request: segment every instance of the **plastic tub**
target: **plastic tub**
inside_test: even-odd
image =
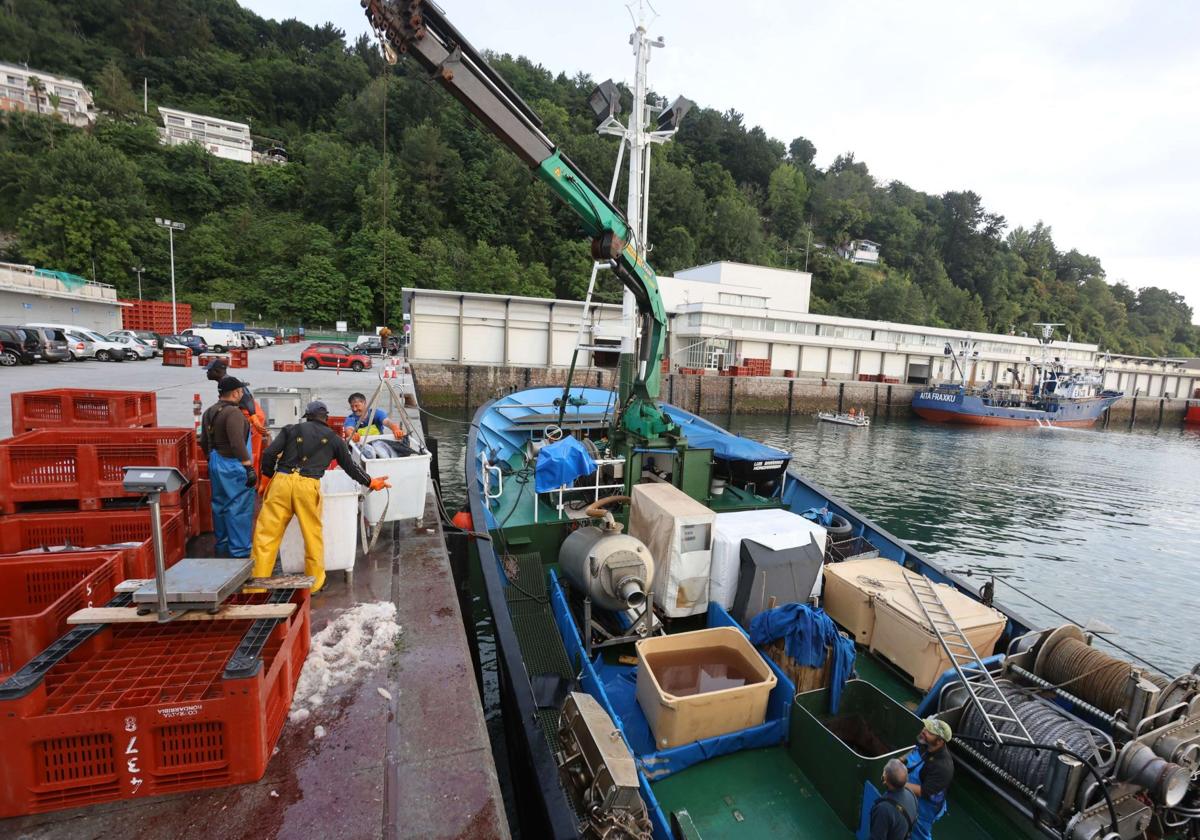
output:
[[[364,515],[369,524],[373,525],[381,521],[386,522],[420,517],[424,513],[431,458],[430,452],[395,458],[364,459],[363,464],[370,477],[386,477],[392,486],[388,489],[370,493],[364,503]],[[392,435],[384,435],[387,439]]]
[[[325,571],[353,570],[357,551],[358,533],[358,499],[361,486],[341,470],[330,470],[321,479],[323,540]],[[294,518],[286,528],[280,549],[284,573],[303,573],[305,548],[298,520]]]
[[[720,627],[640,640],[635,644],[638,660],[636,696],[659,748],[673,747],[734,732],[762,724],[765,719],[768,698],[777,681],[775,674],[741,631],[732,627]],[[666,671],[660,657],[688,653],[692,664],[719,659],[735,663],[746,677],[746,684],[737,687],[703,690],[687,695],[672,694],[665,690],[655,668]]]
[[[822,595],[822,605],[827,614],[839,625],[849,631],[858,644],[870,646],[876,631],[875,599],[887,592],[909,592],[905,579],[905,574],[914,574],[895,561],[885,558],[871,558],[827,564],[824,568],[824,589]]]

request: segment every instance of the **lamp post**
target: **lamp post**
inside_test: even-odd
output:
[[[183,223],[156,217],[156,224],[167,229],[169,234],[171,291],[173,334],[178,335],[174,257],[173,244],[173,234],[176,230],[183,231],[187,226]]]
[[[144,271],[144,268],[140,266],[131,267],[131,270],[137,274],[138,282],[138,299],[142,300],[142,275]]]

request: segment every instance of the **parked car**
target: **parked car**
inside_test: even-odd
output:
[[[163,336],[153,331],[139,330],[118,330],[111,335],[125,335],[132,338],[136,338],[152,346],[156,350],[156,355],[160,355],[164,342]]]
[[[164,336],[164,349],[191,349],[194,355],[208,352],[208,346],[205,341],[201,337],[194,335],[180,335],[170,336]]]
[[[123,362],[127,357],[124,346],[103,336],[88,328],[67,324],[33,323],[28,327],[46,327],[62,329],[67,337],[69,349],[73,360],[92,358],[102,361],[112,361]]]
[[[149,344],[136,337],[118,333],[113,333],[108,336],[109,339],[121,343],[126,349],[126,354],[129,359],[134,360],[144,360],[154,358],[155,354],[154,348]]]
[[[241,339],[235,331],[227,329],[209,328],[190,328],[180,332],[182,336],[197,336],[202,339],[213,352],[222,353],[231,348],[242,348],[243,344]]]
[[[240,335],[248,349],[255,349],[268,346],[266,338],[260,334],[250,331],[242,331]]]
[[[64,331],[60,329],[45,327],[24,327],[37,332],[42,345],[40,358],[49,363],[54,363],[70,360],[70,355],[67,337]]]
[[[352,348],[353,352],[369,355],[384,355],[384,348],[380,339],[378,336],[360,336],[360,341]]]
[[[34,330],[18,327],[0,325],[0,365],[6,366],[27,365],[33,364],[41,350],[40,340]]]
[[[357,372],[372,367],[372,362],[370,357],[364,354],[354,352],[345,345],[336,343],[314,343],[305,348],[301,355],[301,360],[309,370],[322,367],[347,368]]]

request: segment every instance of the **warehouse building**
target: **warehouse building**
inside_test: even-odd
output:
[[[809,311],[812,278],[810,273],[723,261],[679,271],[672,277],[659,277],[661,291],[670,322],[668,353],[672,369],[697,369],[713,373],[747,359],[765,360],[772,375],[814,380],[858,380],[873,377],[912,385],[956,379],[951,356],[967,342],[972,346],[968,375],[975,383],[1030,383],[1034,364],[1042,358],[1041,345],[1035,336],[983,333],[815,314]],[[411,317],[413,361],[500,365],[569,365],[582,313],[582,302],[501,296],[405,288],[406,308]],[[1104,387],[1149,396],[1190,396],[1200,381],[1200,371],[1186,369],[1181,360],[1107,356],[1094,344],[1062,340],[1051,343],[1051,356],[1070,369],[1104,371]],[[588,347],[618,343],[622,330],[619,306],[602,305],[590,316],[583,343]],[[580,356],[581,365],[591,362],[586,352]]]
[[[27,265],[0,263],[0,323],[18,325],[29,323],[61,323],[84,327],[106,334],[122,328],[122,310],[127,305],[118,302],[115,288],[109,285],[93,282],[56,272],[49,272]]]

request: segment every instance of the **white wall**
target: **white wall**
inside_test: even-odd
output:
[[[767,298],[766,309],[805,313],[809,312],[811,273],[729,262],[718,262],[679,271],[672,277],[660,277],[660,288],[667,311],[673,311],[685,303],[709,302],[719,304],[721,292]]]
[[[18,325],[34,322],[68,324],[89,328],[105,334],[122,328],[121,307],[115,304],[57,298],[47,298],[8,291],[0,291],[0,323]]]
[[[854,371],[854,351],[846,349],[831,349],[829,370],[832,376],[839,374],[849,377]]]
[[[801,349],[801,361],[800,370],[804,372],[817,373],[823,376],[826,370],[827,356],[826,348],[814,346],[803,346]]]
[[[800,369],[799,360],[799,346],[777,343],[772,346],[772,370],[791,370],[796,371]]]

